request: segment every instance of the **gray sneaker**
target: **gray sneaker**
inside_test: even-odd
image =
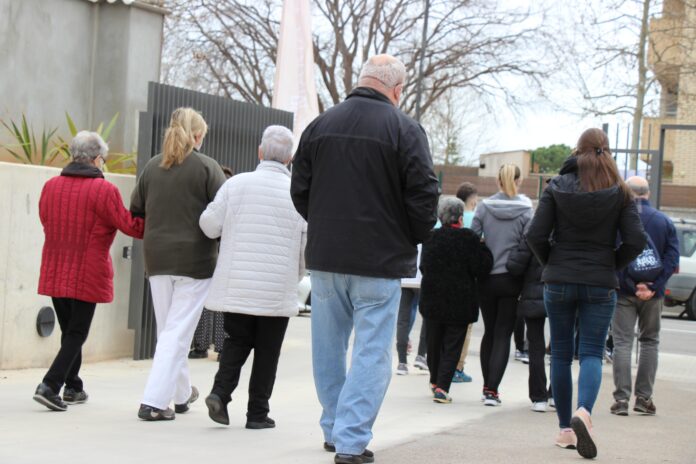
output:
[[[422,370],[426,370],[430,369],[428,367],[426,358],[423,356],[417,355],[414,362],[414,367],[415,367]]]
[[[399,363],[396,370],[396,375],[408,375],[408,368],[407,364],[403,363]]]
[[[84,390],[78,392],[71,388],[66,387],[63,392],[63,401],[70,405],[87,403],[88,395]]]
[[[175,420],[175,413],[170,407],[164,410],[143,404],[141,404],[138,413],[138,417],[143,420],[148,421]]]
[[[195,386],[191,386],[191,394],[186,403],[180,404],[175,404],[175,412],[178,414],[187,412],[189,409],[189,405],[194,402],[199,398],[199,392]]]

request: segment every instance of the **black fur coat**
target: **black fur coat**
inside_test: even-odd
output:
[[[430,237],[424,242],[420,267],[422,274],[421,291],[419,309],[424,318],[451,324],[469,324],[477,321],[479,310],[477,280],[489,274],[493,264],[493,257],[490,251],[472,230],[445,227],[432,231]]]

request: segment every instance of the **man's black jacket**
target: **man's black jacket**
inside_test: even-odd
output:
[[[309,222],[306,255],[307,269],[374,277],[397,278],[414,276],[416,272],[416,245],[424,240],[436,221],[436,209],[438,198],[438,181],[434,174],[426,134],[420,125],[393,105],[386,96],[372,89],[360,87],[351,92],[347,99],[316,118],[304,131],[293,161],[291,194],[296,210]]]

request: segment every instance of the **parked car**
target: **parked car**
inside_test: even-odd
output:
[[[696,321],[696,220],[673,219],[680,244],[680,264],[677,272],[667,282],[663,313],[675,315],[681,317],[685,315],[691,319]]]
[[[305,313],[311,313],[311,287],[310,278],[307,273],[301,280],[298,285],[298,306],[300,314]]]

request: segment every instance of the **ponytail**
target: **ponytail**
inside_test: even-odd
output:
[[[501,191],[509,197],[515,197],[518,193],[518,186],[516,182],[521,176],[521,172],[519,167],[513,164],[505,164],[499,169],[498,180]]]
[[[582,188],[586,193],[618,186],[624,197],[625,204],[631,201],[633,197],[631,190],[626,184],[620,174],[610,151],[608,138],[602,129],[592,128],[583,132],[578,141],[577,146],[572,155],[576,157],[578,168],[578,177]]]
[[[207,132],[207,125],[201,114],[191,108],[178,108],[172,114],[169,126],[166,131],[164,137],[161,168],[168,169],[175,165],[180,165],[194,149],[196,136],[201,135],[204,137]]]

